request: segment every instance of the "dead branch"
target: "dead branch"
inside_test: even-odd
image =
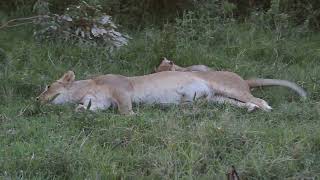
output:
[[[37,16],[27,17],[12,19],[6,22],[2,25],[1,24],[0,29],[12,27],[14,27],[18,26],[32,23],[33,22],[28,20],[32,20],[40,18],[46,18],[50,16],[38,15]],[[23,22],[13,25],[8,25],[15,22],[17,22],[18,21],[26,21],[28,22]]]
[[[227,180],[240,180],[240,178],[234,166],[232,166],[231,169],[231,171],[226,174],[227,176]]]

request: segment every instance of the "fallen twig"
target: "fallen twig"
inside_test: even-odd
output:
[[[226,174],[227,176],[227,180],[240,180],[240,178],[234,166],[232,164],[231,171]]]
[[[8,25],[11,23],[18,21],[22,21],[33,20],[39,18],[43,17],[41,18],[50,17],[48,16],[39,15],[37,16],[28,17],[20,18],[12,19],[6,22],[2,25],[1,24],[0,29],[11,27],[14,27],[26,24],[34,23],[32,21],[28,22],[23,22],[18,24],[12,25]]]

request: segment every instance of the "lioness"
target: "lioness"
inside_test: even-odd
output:
[[[39,100],[44,103],[49,102],[54,97],[52,104],[61,104],[70,102],[80,104],[76,109],[90,107],[90,110],[106,109],[112,105],[117,106],[120,114],[133,114],[132,107],[132,103],[143,103],[150,104],[154,103],[167,104],[177,104],[185,102],[191,102],[200,98],[204,98],[210,101],[221,103],[227,102],[240,107],[248,108],[249,111],[255,108],[259,108],[266,111],[270,111],[272,109],[267,102],[252,95],[249,89],[248,83],[235,73],[222,71],[192,72],[166,71],[142,76],[128,77],[113,74],[98,76],[91,79],[75,81],[75,75],[73,71],[68,71],[59,79],[46,88],[37,98]]]
[[[287,87],[295,91],[304,99],[305,99],[307,94],[306,93],[303,89],[296,84],[292,82],[286,80],[272,79],[248,79],[250,80],[245,80],[250,88],[256,87],[267,86],[282,86]],[[162,62],[160,64],[156,69],[155,67],[155,72],[170,71],[184,71],[182,72],[191,71],[201,71],[205,72],[208,71],[212,71],[214,70],[204,65],[194,65],[187,67],[181,67],[177,65],[172,61],[167,59],[168,58],[163,58]]]

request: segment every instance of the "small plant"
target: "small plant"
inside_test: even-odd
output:
[[[41,104],[37,101],[36,101],[33,99],[31,99],[27,105],[21,109],[18,115],[19,116],[23,116],[25,117],[30,116],[34,116],[40,114],[44,113],[43,112],[41,108]]]
[[[83,42],[95,45],[99,45],[118,48],[128,43],[129,36],[124,35],[116,30],[117,26],[113,22],[111,16],[102,13],[100,5],[92,6],[84,1],[81,1],[79,5],[72,5],[67,8],[63,14],[53,14],[49,13],[40,17],[35,21],[36,27],[34,34],[37,39],[41,40],[56,39],[60,39],[68,41],[73,40],[77,42]],[[38,9],[46,9],[42,6],[39,6]],[[34,4],[38,5],[39,3]],[[40,12],[43,14],[43,11]]]

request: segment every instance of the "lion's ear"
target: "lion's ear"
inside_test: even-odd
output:
[[[75,73],[73,71],[69,71],[65,73],[60,79],[61,82],[66,83],[70,83],[74,81],[75,79]]]
[[[162,61],[162,63],[170,63],[170,60],[165,57],[164,57]]]

